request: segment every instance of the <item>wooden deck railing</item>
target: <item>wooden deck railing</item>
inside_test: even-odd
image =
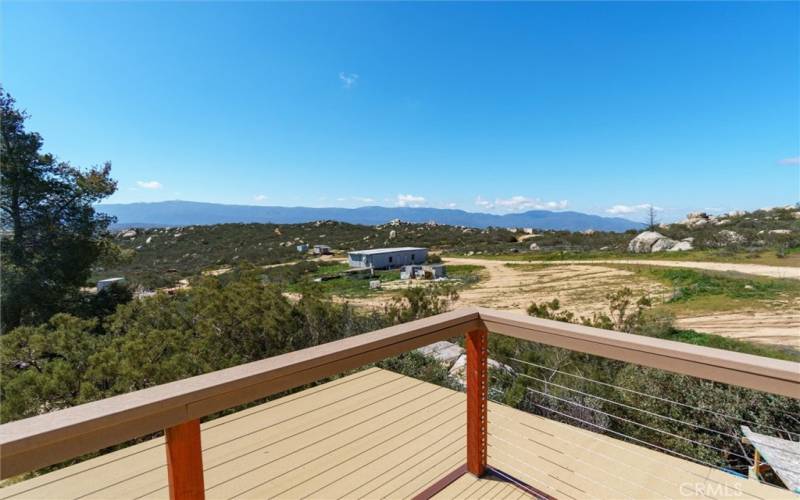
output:
[[[490,332],[673,372],[796,398],[800,397],[800,364],[738,353],[528,317],[517,314],[472,308],[463,309],[302,350],[18,421],[0,425],[0,479],[37,469],[164,429],[166,434],[169,489],[172,498],[203,498],[203,476],[199,419],[204,416],[261,398],[444,339],[465,335],[467,352],[467,471],[480,476],[486,469],[487,337]]]

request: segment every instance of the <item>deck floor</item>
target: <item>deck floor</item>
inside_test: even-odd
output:
[[[410,498],[465,462],[465,394],[376,368],[368,370],[202,424],[202,442],[207,498],[315,498]],[[743,498],[798,498],[786,490],[764,486],[644,448],[492,403],[489,415],[489,464],[556,498],[681,498],[700,491],[710,498],[723,498],[732,491]],[[158,438],[0,489],[0,499],[15,498],[59,499],[64,498],[119,499],[128,498],[168,498],[164,440]],[[477,479],[466,474],[441,491],[435,498],[487,498],[511,500],[528,497],[520,488],[494,478]]]

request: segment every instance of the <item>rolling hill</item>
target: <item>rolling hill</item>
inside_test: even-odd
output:
[[[481,228],[491,227],[530,227],[540,229],[579,231],[591,229],[602,231],[624,231],[630,229],[641,229],[645,224],[621,218],[604,217],[570,211],[558,211],[534,210],[525,212],[501,215],[450,209],[372,206],[356,208],[325,208],[231,205],[183,201],[166,201],[151,203],[112,204],[97,205],[98,210],[117,217],[116,227],[155,227],[218,224],[225,223],[271,223],[284,224],[309,222],[319,220],[331,220],[354,224],[375,225],[398,219],[408,222],[421,223],[432,221],[443,224]]]

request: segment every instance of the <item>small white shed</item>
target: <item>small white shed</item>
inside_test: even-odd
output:
[[[100,280],[97,283],[96,287],[98,292],[105,290],[109,288],[115,284],[121,285],[125,283],[125,277],[114,277],[116,278],[111,278]]]

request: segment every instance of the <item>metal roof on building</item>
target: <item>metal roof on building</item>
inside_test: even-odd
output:
[[[391,253],[407,251],[426,251],[426,248],[418,247],[396,247],[394,248],[382,248],[370,249],[354,251],[348,252],[351,254],[376,255],[377,254]]]

